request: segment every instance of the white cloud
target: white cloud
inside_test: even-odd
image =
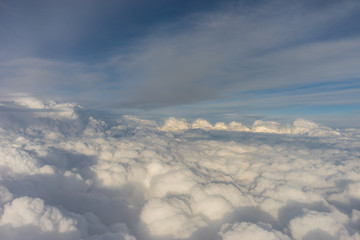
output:
[[[146,226],[150,234],[154,236],[159,236],[173,238],[186,238],[190,237],[192,233],[198,229],[199,227],[206,226],[206,223],[202,220],[200,216],[194,216],[190,207],[186,201],[180,198],[171,198],[163,199],[153,198],[145,205],[143,209],[140,217]]]
[[[47,206],[44,203],[44,201],[38,198],[33,199],[28,197],[23,197],[15,199],[10,203],[6,204],[4,207],[4,212],[0,220],[0,225],[9,225],[16,229],[17,228],[30,225],[37,227],[44,232],[49,232],[54,231],[63,233],[64,232],[72,232],[77,230],[76,225],[77,221],[73,219],[64,217],[61,212],[57,209],[53,207]]]
[[[311,239],[321,238],[325,236],[332,237],[336,239],[351,239],[347,231],[344,226],[344,223],[348,221],[347,216],[337,211],[329,213],[321,213],[313,211],[306,211],[305,215],[301,217],[295,218],[290,221],[290,228],[294,239],[297,240],[303,239],[305,235],[306,236]]]
[[[5,186],[0,185],[0,204],[1,206],[13,199],[13,194],[10,192],[9,191]]]
[[[340,135],[340,133],[328,127],[317,124],[313,122],[302,119],[297,119],[293,124],[292,132],[295,134],[306,134],[310,136],[325,136]]]
[[[166,131],[176,131],[187,130],[190,128],[190,124],[185,121],[187,120],[183,119],[177,119],[172,117],[167,120],[166,121],[162,127],[161,130]]]
[[[349,183],[348,188],[349,196],[357,199],[360,199],[360,182],[355,182],[350,184]]]
[[[0,152],[0,157],[2,160],[0,163],[0,165],[13,173],[22,173],[29,174],[36,173],[39,167],[35,158],[34,158],[28,153],[27,152],[12,146],[2,146]]]
[[[200,129],[209,130],[213,128],[213,127],[207,120],[201,119],[196,119],[192,124],[192,128],[195,129]]]
[[[269,121],[265,122],[261,120],[256,120],[253,125],[252,127],[252,131],[255,132],[275,133],[282,132],[286,132],[286,130],[284,130],[280,129],[280,124],[276,122],[271,122]]]
[[[228,224],[224,225],[220,234],[223,238],[225,240],[250,239],[257,240],[269,239],[267,240],[290,240],[290,238],[278,231],[271,229],[271,225],[263,224],[262,223],[254,224],[246,222],[241,223],[236,223],[232,225]]]
[[[209,221],[213,221],[222,219],[226,213],[229,213],[233,208],[231,204],[226,198],[226,196],[224,197],[217,194],[210,194],[206,193],[206,187],[204,191],[204,189],[196,189],[200,191],[196,191],[196,190],[192,193],[192,197],[194,201],[193,205],[194,211],[196,214],[200,214],[205,216]]]
[[[2,129],[0,133],[0,237],[4,239],[83,239],[88,240],[111,239],[141,240],[176,239],[200,240],[217,239],[358,239],[359,235],[359,145],[360,141],[357,129],[335,130],[310,121],[299,119],[290,124],[261,121],[255,122],[251,129],[237,122],[212,124],[201,118],[190,124],[184,119],[169,118],[164,124],[128,116],[116,119],[103,118],[96,114],[92,114],[74,104],[41,101],[34,99],[8,115],[1,111]],[[61,110],[43,116],[41,110],[63,109],[78,114],[75,118],[62,117]],[[25,117],[27,121],[19,121]]]
[[[299,119],[295,120],[292,124],[281,125],[280,123],[273,121],[267,121],[257,120],[252,124],[251,130],[247,127],[242,124],[243,123],[233,121],[228,125],[223,122],[218,122],[214,125],[203,119],[196,119],[193,123],[189,124],[185,119],[178,119],[171,117],[165,121],[164,125],[159,130],[172,132],[181,131],[192,129],[213,130],[236,131],[244,132],[249,131],[263,133],[290,134],[295,134],[313,136],[333,136],[340,135],[339,132],[330,128],[305,119]]]
[[[232,130],[233,131],[249,131],[249,128],[248,128],[242,124],[238,122],[233,121],[228,125],[228,129]]]

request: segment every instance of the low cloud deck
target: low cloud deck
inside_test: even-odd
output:
[[[102,119],[74,104],[43,102],[32,99],[11,102],[14,112],[9,106],[0,115],[0,239],[86,239],[90,240],[109,239],[227,239],[360,239],[360,131],[356,129],[338,131],[304,120],[297,120],[291,125],[282,126],[276,123],[258,121],[250,128],[237,123],[212,125],[204,120],[188,123],[183,119],[170,118],[163,126],[155,122],[128,116],[117,119]]]

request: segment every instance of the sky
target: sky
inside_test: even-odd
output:
[[[286,122],[300,117],[316,121],[335,128],[360,127],[360,80],[360,29],[357,24],[360,20],[360,2],[355,0],[331,1],[316,0],[224,1],[157,0],[153,1],[125,0],[116,1],[84,0],[69,1],[37,0],[30,1],[0,0],[0,101],[5,102],[11,97],[25,96],[76,102],[90,109],[101,110],[121,115],[129,114],[156,119],[163,119],[170,116],[192,118],[204,117],[212,122],[220,120],[227,122],[235,120],[251,123],[258,119]]]
[[[130,0],[0,0],[0,239],[9,240],[166,240],[360,240],[360,27],[360,0],[263,0],[223,1],[159,0],[150,1]]]

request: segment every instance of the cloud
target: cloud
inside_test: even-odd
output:
[[[54,208],[45,206],[43,201],[37,198],[33,199],[26,197],[22,197],[14,200],[10,203],[4,206],[4,212],[1,218],[0,223],[2,225],[8,224],[15,228],[28,225],[33,225],[39,227],[42,231],[47,232],[51,231],[64,232],[71,232],[76,230],[76,222],[72,219],[68,219],[63,217],[59,210]]]
[[[264,224],[261,223],[257,224],[243,222],[241,223],[236,223],[232,225],[228,224],[224,225],[222,230],[221,233],[220,233],[224,240],[248,239],[254,239],[262,240],[260,239],[282,240],[286,240],[290,239],[289,237],[275,230],[271,229],[271,226]]]
[[[3,205],[4,205],[8,202],[13,199],[13,196],[6,187],[1,185],[0,188],[0,204]]]
[[[111,64],[117,67],[119,71],[133,82],[129,87],[127,105],[147,107],[156,106],[167,106],[194,103],[202,101],[226,98],[230,94],[247,94],[264,90],[275,90],[287,88],[295,89],[299,87],[321,83],[342,80],[359,77],[359,72],[355,66],[359,59],[358,50],[359,40],[356,34],[344,39],[340,29],[333,26],[346,20],[359,6],[355,1],[347,1],[341,4],[326,4],[321,8],[307,6],[307,2],[297,2],[274,1],[269,3],[261,3],[250,6],[245,4],[233,5],[215,12],[195,16],[177,24],[187,26],[178,31],[166,32],[175,25],[162,27],[134,45],[135,50],[126,55],[120,55],[112,59]],[[331,31],[335,31],[335,36],[329,37]]]
[[[192,212],[190,207],[187,202],[179,198],[171,198],[167,199],[152,199],[145,205],[140,217],[148,229],[150,235],[157,236],[166,236],[172,238],[186,238],[190,237],[192,233],[198,229],[199,227],[206,226],[206,223],[198,216],[192,217]]]
[[[190,128],[190,124],[185,121],[187,120],[183,119],[178,119],[171,117],[173,118],[170,118],[166,121],[161,129],[165,131],[175,131],[188,130]]]
[[[311,239],[317,238],[332,237],[335,239],[347,239],[351,238],[348,234],[342,223],[347,221],[347,216],[338,212],[328,213],[321,213],[310,211],[305,214],[305,216],[293,219],[290,223],[290,227],[294,239],[302,239],[307,237]],[[353,239],[358,239],[360,236],[357,234]]]
[[[302,103],[308,106],[327,105],[331,103],[357,104],[359,86],[349,83],[352,89],[330,90],[319,87],[315,92],[306,92],[303,88],[346,82],[359,77],[359,33],[350,23],[357,20],[358,2],[349,0],[336,3],[319,1],[319,5],[306,1],[295,2],[281,1],[259,2],[255,4],[241,3],[225,3],[216,10],[188,14],[165,23],[153,19],[140,28],[134,22],[139,21],[143,23],[143,18],[133,19],[125,10],[139,14],[128,2],[101,4],[97,1],[71,3],[50,3],[33,6],[28,4],[16,6],[6,3],[2,9],[6,25],[3,36],[11,38],[7,42],[14,42],[15,48],[22,53],[21,47],[38,50],[27,50],[31,53],[13,56],[3,55],[0,59],[0,76],[3,94],[11,92],[24,92],[43,97],[58,97],[101,109],[147,108],[178,106],[232,98],[240,109],[292,106]],[[74,53],[74,56],[56,58],[59,54],[54,53],[48,58],[38,52],[49,52],[49,49]],[[123,44],[122,31],[138,32],[143,28],[147,28],[135,39],[126,39],[127,44]],[[123,24],[120,11],[136,25],[131,29]],[[98,49],[106,52],[105,57],[86,59]],[[101,38],[95,29],[103,25],[101,30],[108,34]],[[9,14],[12,10],[19,11],[19,20]],[[14,30],[23,37],[15,36]],[[298,94],[288,94],[289,90]],[[30,12],[26,6],[34,10]]]
[[[94,27],[101,17],[111,12],[104,3],[99,9],[99,2],[95,0],[89,1],[78,1],[75,3],[71,1],[54,2],[40,1],[36,4],[30,4],[17,1],[3,1],[0,10],[2,17],[1,41],[2,45],[1,49],[3,55],[27,56],[32,55],[51,56],[64,54],[64,52],[73,51],[79,51],[76,47],[80,42],[84,44],[83,39],[88,34],[91,29],[91,25]],[[112,3],[113,7],[119,7],[119,4]]]
[[[75,98],[81,101],[86,101],[90,98],[95,98],[100,95],[99,90],[107,88],[106,84],[107,74],[96,68],[88,64],[80,62],[72,61],[67,62],[63,61],[42,59],[37,57],[24,57],[22,58],[10,58],[0,59],[0,73],[1,81],[3,86],[2,90],[2,96],[24,95],[25,98],[28,95],[37,96],[45,100],[51,98],[63,100],[65,98],[70,99]]]
[[[289,125],[258,120],[249,129],[240,123],[212,124],[202,118],[191,123],[183,119],[169,118],[164,124],[131,116],[113,118],[89,111],[76,104],[19,97],[1,102],[17,108],[9,114],[8,110],[1,111],[0,150],[0,235],[2,239],[82,239],[89,240],[112,239],[140,240],[179,239],[195,240],[216,239],[359,239],[359,191],[360,177],[358,163],[359,129],[336,130],[300,118]],[[76,117],[67,117],[66,112],[74,112]],[[27,121],[17,121],[25,117]],[[12,125],[8,122],[18,122]]]

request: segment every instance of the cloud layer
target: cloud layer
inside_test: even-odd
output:
[[[358,32],[346,37],[338,26],[348,21],[348,17],[354,15],[360,6],[356,1],[346,1],[341,3],[321,4],[321,8],[313,6],[306,1],[271,1],[254,4],[235,4],[225,7],[218,11],[194,16],[176,24],[183,26],[180,31],[168,31],[178,25],[165,26],[133,46],[135,50],[126,55],[115,56],[111,62],[125,76],[129,76],[134,83],[129,85],[127,104],[131,106],[140,106],[144,107],[185,104],[228,97],[233,94],[240,95],[242,100],[250,93],[265,94],[261,91],[292,89],[317,84],[324,84],[358,78],[359,72],[355,66],[359,61],[359,43]],[[318,100],[326,98],[319,96]]]
[[[4,3],[0,8],[6,25],[0,38],[3,53],[0,57],[0,79],[3,95],[9,92],[23,92],[38,96],[49,97],[57,96],[100,109],[137,108],[143,109],[201,103],[205,101],[215,101],[211,108],[220,111],[236,106],[237,111],[292,108],[299,105],[308,107],[342,105],[351,106],[359,104],[359,91],[360,33],[354,23],[359,21],[359,2],[354,0],[340,1],[256,1],[243,1],[239,3],[227,2],[215,9],[197,12],[193,9],[169,18],[174,21],[163,21],[150,16],[151,9],[161,9],[165,1],[155,1],[147,12],[143,2],[131,4],[127,1],[108,1],[107,5],[95,0],[85,4],[83,0],[75,4],[70,1],[33,6]],[[231,101],[221,104],[218,99]],[[102,57],[92,57],[100,55],[99,51],[104,51]],[[149,17],[149,21],[145,21],[142,15]],[[11,55],[16,49],[20,54]],[[69,56],[62,56],[63,52],[67,52]]]
[[[360,178],[359,157],[360,131],[356,129],[336,130],[305,120],[300,119],[286,126],[275,122],[256,121],[250,128],[237,122],[212,124],[201,118],[189,124],[185,119],[170,118],[161,125],[153,121],[127,116],[116,119],[102,117],[75,104],[40,101],[32,98],[18,98],[2,102],[0,127],[0,239],[87,239],[91,240],[108,239],[144,240],[177,239],[279,239],[283,240],[320,239],[360,239]]]

